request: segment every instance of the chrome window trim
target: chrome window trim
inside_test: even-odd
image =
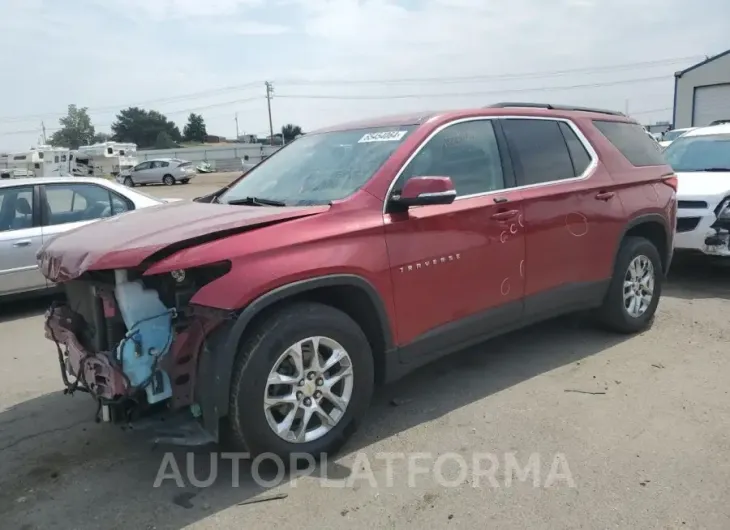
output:
[[[590,158],[590,162],[582,174],[575,177],[554,181],[506,188],[467,195],[457,196],[454,201],[486,196],[518,190],[555,185],[564,183],[581,181],[589,178],[595,171],[598,165],[598,155],[591,143],[573,121],[567,118],[507,115],[509,116],[485,116],[462,118],[443,124],[432,131],[429,135],[408,158],[389,185],[385,198],[383,208],[383,215],[387,213],[387,206],[392,194],[394,186],[403,172],[426,145],[438,134],[449,127],[463,123],[479,121],[508,120],[512,119],[553,121],[566,123],[573,131],[586,150]]]

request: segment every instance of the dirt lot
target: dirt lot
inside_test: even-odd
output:
[[[151,447],[143,438],[94,423],[95,404],[86,395],[63,396],[54,346],[42,337],[42,312],[48,300],[4,306],[0,313],[0,335],[3,343],[0,394],[0,527],[29,529],[164,528],[419,528],[707,528],[730,529],[730,436],[729,361],[730,270],[718,270],[696,261],[676,262],[653,329],[630,339],[598,332],[576,317],[552,321],[490,342],[431,365],[378,393],[367,420],[340,457],[311,476],[278,484],[268,467],[261,473],[273,486],[257,484],[252,467],[244,465],[236,488],[229,460],[210,460],[202,450],[195,457],[192,481],[183,450],[174,453],[184,480],[181,488],[171,479],[153,487],[167,449]],[[194,185],[145,189],[160,196],[197,196],[213,190],[218,185],[200,177]],[[510,452],[524,471],[531,455],[537,455],[539,475],[522,476],[510,469]],[[487,455],[498,467],[491,480],[478,475],[475,455]],[[409,484],[414,453],[426,453],[417,465],[426,469]],[[207,488],[196,483],[217,466],[217,480]],[[240,504],[278,493],[288,496],[255,504]],[[436,456],[447,455],[447,465],[441,467]]]

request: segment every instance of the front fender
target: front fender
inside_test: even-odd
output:
[[[202,407],[206,425],[211,430],[218,420],[228,414],[229,396],[234,362],[244,335],[254,318],[262,311],[273,304],[311,290],[326,287],[348,286],[360,289],[367,294],[376,311],[387,352],[393,348],[394,342],[386,302],[380,295],[375,286],[366,279],[356,275],[346,274],[333,274],[290,283],[279,287],[261,295],[240,311],[237,318],[219,330],[210,342],[210,349],[201,356],[199,371]]]

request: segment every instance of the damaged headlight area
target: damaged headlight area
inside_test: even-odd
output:
[[[714,212],[716,216],[716,220],[710,227],[716,232],[705,239],[705,245],[709,247],[720,247],[724,251],[730,251],[730,197],[726,197],[717,207]]]
[[[124,270],[90,272],[65,284],[66,303],[53,305],[46,314],[46,337],[55,342],[66,392],[84,391],[97,398],[102,418],[106,421],[127,423],[153,413],[188,408],[193,416],[199,416],[195,388],[198,358],[206,338],[213,330],[232,317],[229,312],[196,306],[189,301],[199,289],[230,271],[229,261],[152,276],[143,276],[140,271]]]

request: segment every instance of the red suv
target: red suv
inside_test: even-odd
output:
[[[392,380],[429,361],[502,333],[568,312],[593,309],[600,322],[619,333],[634,333],[651,325],[671,259],[676,215],[676,176],[640,125],[620,113],[584,108],[512,103],[476,109],[392,117],[327,128],[298,138],[219,192],[191,201],[183,201],[116,216],[55,237],[38,252],[39,266],[49,280],[65,284],[66,303],[49,309],[45,335],[56,342],[67,391],[86,390],[97,400],[103,420],[138,427],[153,426],[158,441],[191,444],[228,439],[253,454],[323,453],[336,450],[352,432],[368,406],[375,386]]]

